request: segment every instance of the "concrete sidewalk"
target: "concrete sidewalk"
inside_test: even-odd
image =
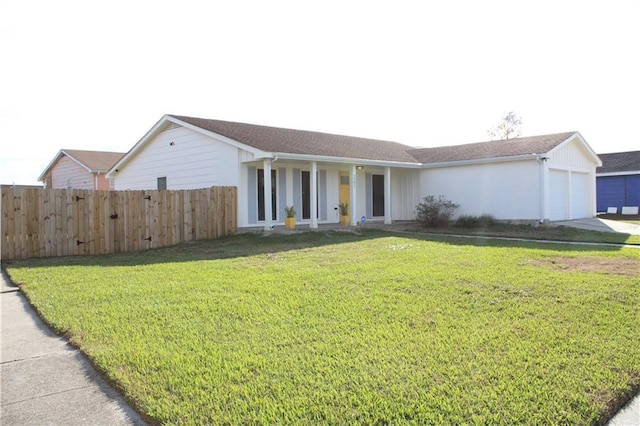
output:
[[[69,345],[66,340],[53,334],[36,314],[18,288],[13,286],[2,270],[0,274],[0,334],[0,425],[145,425],[137,413],[128,406],[117,392],[109,386],[80,352]]]

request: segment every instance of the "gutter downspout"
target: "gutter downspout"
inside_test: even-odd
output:
[[[539,176],[540,198],[540,217],[539,221],[542,225],[546,219],[546,193],[547,193],[546,186],[547,181],[546,176],[546,172],[547,168],[546,163],[549,158],[545,155],[541,154],[542,155],[536,155],[536,159],[540,165],[539,170]]]

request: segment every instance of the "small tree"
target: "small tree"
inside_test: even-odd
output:
[[[522,118],[514,113],[513,110],[507,113],[495,127],[487,132],[491,140],[499,139],[506,140],[519,137],[521,134]]]
[[[424,197],[422,202],[416,206],[416,220],[420,222],[424,227],[443,226],[449,222],[455,211],[459,206],[458,204],[446,199],[441,195],[437,198],[432,195]]]

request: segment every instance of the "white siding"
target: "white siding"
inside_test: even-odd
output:
[[[68,188],[79,189],[94,189],[93,175],[85,168],[73,160],[64,155],[63,155],[51,169],[52,179],[52,188],[57,189],[64,189]]]
[[[582,144],[576,139],[561,145],[551,152],[550,160],[550,164],[559,166],[566,169],[578,169],[586,171],[589,170],[595,166],[594,162]]]
[[[501,220],[535,220],[540,218],[540,166],[536,160],[522,161],[436,168],[422,170],[420,181],[420,198],[430,195],[443,196],[461,206],[456,212],[456,217],[460,215],[475,215],[490,214]]]
[[[420,198],[420,170],[412,170],[392,169],[391,176],[391,200],[392,220],[411,220],[415,219],[415,208]]]
[[[157,189],[157,177],[167,177],[167,189],[193,189],[214,186],[239,186],[239,170],[238,149],[222,142],[182,127],[167,130],[159,134],[151,141],[115,174],[115,184],[117,190],[134,189]]]

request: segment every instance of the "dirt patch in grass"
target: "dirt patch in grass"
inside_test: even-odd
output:
[[[537,266],[544,266],[571,272],[599,273],[630,276],[638,276],[640,273],[640,259],[628,258],[614,258],[592,257],[578,257],[558,256],[553,258],[535,260],[531,263]]]

